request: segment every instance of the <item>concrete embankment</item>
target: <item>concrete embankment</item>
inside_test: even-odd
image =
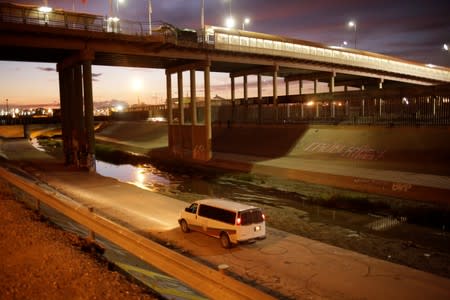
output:
[[[213,159],[206,165],[233,170],[279,176],[303,181],[416,200],[446,203],[450,197],[450,136],[450,128],[423,128],[319,125],[261,125],[232,125],[222,124],[213,127]],[[98,132],[97,138],[101,140],[116,143],[135,152],[152,155],[165,153],[167,149],[167,126],[163,124],[155,124],[144,122],[117,122],[109,125]]]

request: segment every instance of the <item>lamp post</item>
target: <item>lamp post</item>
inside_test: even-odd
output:
[[[250,19],[246,17],[247,18],[244,18],[242,25],[242,30],[245,30],[245,25],[250,23]]]
[[[124,3],[124,0],[116,0],[116,17],[119,17],[119,4]]]
[[[202,0],[201,3],[201,39],[202,43],[204,43],[206,39],[205,26],[205,0]]]
[[[152,35],[152,27],[151,22],[152,18],[151,20],[152,10],[152,4],[151,0],[148,0],[149,12],[148,10],[149,17],[148,15],[149,19],[149,35]]]
[[[355,29],[354,30],[354,47],[356,50],[356,39],[357,35],[356,33],[357,29],[357,25],[355,21],[349,21],[348,23],[348,27],[351,28]]]

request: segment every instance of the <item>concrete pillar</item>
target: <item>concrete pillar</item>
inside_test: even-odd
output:
[[[364,98],[360,101],[362,101],[361,105],[362,109],[362,117],[366,116],[365,115],[365,100]],[[361,86],[360,90],[363,91],[364,91],[365,88],[364,85],[361,85]]]
[[[278,68],[276,68],[273,73],[273,81],[272,79],[273,85],[273,104],[275,111],[275,121],[278,121],[278,99],[277,86]]]
[[[262,78],[261,74],[258,73],[257,76],[257,85],[258,103],[258,123],[261,124],[262,122]]]
[[[167,112],[167,117],[168,125],[172,125],[173,123],[173,110],[172,93],[171,74],[166,72],[166,92]]]
[[[204,74],[205,96],[205,115],[206,137],[206,152],[205,159],[209,161],[212,157],[211,144],[212,135],[211,118],[211,104],[210,81],[210,67],[209,63],[206,67],[205,65]]]
[[[184,112],[183,93],[183,76],[182,71],[178,71],[177,74],[178,95],[178,99],[179,119],[179,123],[180,125],[184,125]]]
[[[303,91],[303,81],[301,80],[299,80],[299,95],[302,95]]]
[[[379,102],[379,117],[383,116],[382,115],[382,107],[383,101],[380,97]]]
[[[334,92],[335,88],[335,76],[331,76],[330,78],[329,85],[329,92],[332,93]]]
[[[58,69],[59,75],[59,90],[60,96],[61,118],[61,125],[62,133],[63,149],[65,160],[65,164],[71,164],[71,155],[70,153],[71,143],[70,139],[71,125],[69,114],[69,80],[72,74],[71,69]]]
[[[245,104],[248,104],[248,79],[247,75],[244,75],[243,78],[243,86],[244,100]]]
[[[362,99],[362,104],[361,102],[362,110],[362,117],[366,116],[365,115],[365,101],[366,100]]]
[[[96,172],[95,149],[95,141],[94,124],[93,101],[92,78],[92,70],[90,61],[84,61],[83,64],[83,70],[84,100],[85,122],[85,131],[87,142],[87,167],[90,172]]]
[[[320,111],[319,102],[316,102],[316,118],[319,118],[320,116]]]
[[[318,90],[318,83],[319,83],[318,79],[315,79],[314,82],[314,94],[317,94]]]
[[[277,76],[278,72],[276,71],[274,71],[273,76],[273,103],[276,107],[278,105],[278,101],[277,84]]]
[[[72,147],[74,158],[74,162],[77,167],[80,167],[84,165],[85,153],[86,141],[84,138],[84,128],[83,95],[82,74],[81,65],[78,64],[73,67],[74,71],[74,83],[73,81],[74,91],[73,113],[74,123],[73,142]]]
[[[231,99],[232,107],[231,118],[233,122],[235,119],[235,78],[233,77],[231,77]]]
[[[245,105],[244,120],[246,122],[248,122],[248,79],[247,75],[244,75],[243,78],[243,85],[244,101]]]
[[[286,96],[289,96],[289,81],[285,81],[285,92]]]
[[[335,118],[335,107],[336,105],[334,101],[331,103],[331,112],[332,118]]]
[[[436,97],[433,96],[433,111],[432,112],[433,116],[436,116]]]
[[[190,93],[191,97],[190,101],[191,103],[191,121],[193,126],[197,125],[197,109],[196,100],[197,102],[196,95],[196,82],[195,69],[191,69],[190,72],[190,89],[191,89]]]

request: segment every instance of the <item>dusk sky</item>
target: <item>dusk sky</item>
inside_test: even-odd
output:
[[[354,47],[354,31],[346,25],[351,19],[357,23],[357,48],[420,62],[450,67],[450,53],[443,50],[443,43],[450,43],[450,0],[379,0],[375,1],[349,0],[205,0],[205,24],[223,26],[225,18],[231,13],[240,28],[244,17],[250,18],[250,23],[244,27],[248,30],[279,35],[331,45],[341,46],[344,41],[348,41],[348,47]],[[161,103],[166,98],[164,70],[119,68],[94,66],[94,100],[99,101],[114,99],[127,101],[132,104],[137,102],[137,98],[146,103]],[[1,93],[0,108],[3,108],[5,98],[12,104],[47,103],[59,103],[58,76],[54,64],[8,62],[0,61],[0,89]],[[201,0],[152,0],[152,22],[167,22],[182,28],[200,29],[200,14]],[[48,5],[54,8],[60,8],[102,15],[108,15],[110,10],[109,0],[87,0],[85,5],[81,0],[48,0]],[[119,5],[119,18],[148,22],[148,0],[124,0]],[[229,83],[228,74],[212,74],[212,96],[218,94],[223,97],[230,97],[230,91],[225,88]],[[12,0],[8,2],[42,5],[47,1],[30,1]],[[141,82],[140,88],[135,87],[136,82]]]

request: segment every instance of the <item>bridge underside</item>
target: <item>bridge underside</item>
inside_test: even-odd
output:
[[[0,60],[56,63],[59,74],[60,100],[62,115],[64,146],[67,164],[86,165],[91,170],[95,169],[93,118],[92,65],[99,65],[125,67],[156,68],[166,70],[167,104],[169,127],[169,145],[173,154],[182,155],[186,152],[194,159],[207,160],[211,158],[211,122],[210,71],[230,74],[231,88],[231,103],[233,107],[239,103],[248,103],[248,76],[257,76],[257,93],[256,102],[261,105],[262,97],[262,76],[269,76],[272,80],[272,94],[270,103],[275,111],[275,121],[279,120],[277,107],[280,102],[277,79],[284,78],[286,90],[284,102],[304,103],[313,99],[332,102],[338,97],[382,100],[387,94],[402,91],[395,97],[422,95],[424,87],[442,84],[442,82],[414,76],[374,70],[360,67],[352,67],[290,58],[210,49],[209,45],[205,47],[170,43],[166,41],[163,36],[149,36],[145,37],[116,34],[109,32],[91,32],[83,30],[24,24],[15,24],[0,22]],[[204,71],[205,100],[198,105],[204,109],[202,122],[197,119],[197,105],[195,71]],[[184,116],[183,72],[189,72],[191,85],[188,118]],[[238,101],[235,96],[236,78],[242,78],[244,97]],[[172,90],[171,77],[177,73],[178,99],[172,99]],[[305,82],[313,86],[313,92],[306,95],[304,89]],[[293,85],[297,85],[295,96],[290,91]],[[325,85],[327,91],[319,91],[319,85]],[[428,89],[431,97],[435,90]],[[448,86],[443,93],[448,95]]]

